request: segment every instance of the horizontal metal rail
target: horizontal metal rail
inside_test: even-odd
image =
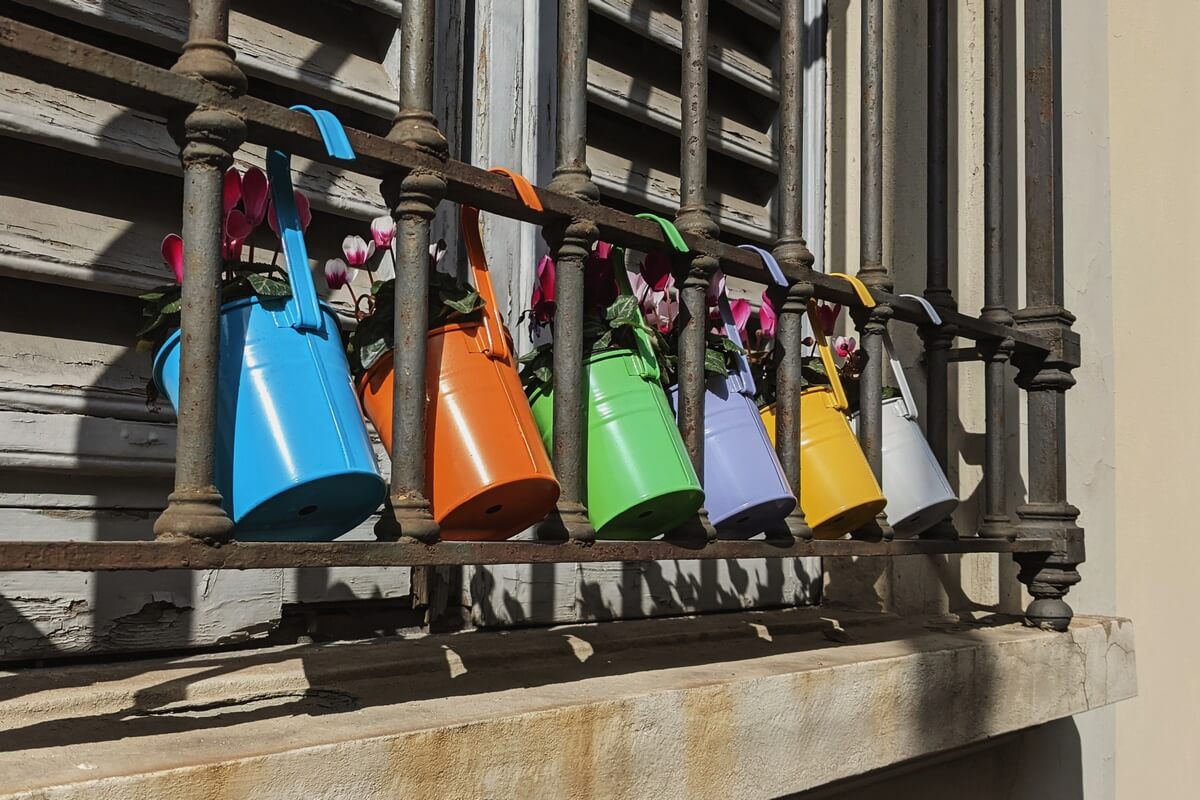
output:
[[[192,540],[116,541],[0,541],[0,572],[45,570],[78,571],[144,570],[271,569],[306,567],[379,567],[477,565],[523,563],[621,562],[763,558],[907,556],[976,553],[1038,553],[1053,550],[1053,541],[1033,538],[1010,540],[966,538],[952,541],[917,539],[882,541],[792,539],[682,543],[664,541],[579,543],[575,541],[441,542],[429,545],[414,541],[383,542],[355,541],[319,543],[280,542],[260,543],[232,542],[218,546]]]
[[[235,97],[217,86],[0,16],[0,70],[162,116],[176,116],[197,107],[230,112],[246,121],[248,141],[279,148],[321,163],[330,161],[312,117],[250,96]],[[659,225],[611,208],[543,188],[537,190],[544,210],[532,211],[519,198],[510,179],[455,160],[441,160],[425,152],[360,130],[346,129],[357,156],[353,171],[375,177],[417,170],[439,174],[446,182],[446,198],[503,216],[537,224],[584,218],[594,221],[603,240],[643,250],[669,248]],[[1035,354],[1052,353],[1067,362],[1078,362],[1078,337],[1065,341],[1031,331],[1008,328],[954,311],[942,315],[965,339],[1011,338],[1017,349]],[[690,249],[717,258],[724,273],[762,283],[767,279],[757,255],[721,242],[694,235],[684,235]],[[849,306],[862,305],[845,281],[792,264],[783,265],[790,278],[811,283],[818,298]],[[922,307],[910,299],[873,289],[876,303],[890,305],[895,319],[918,325],[927,321]]]

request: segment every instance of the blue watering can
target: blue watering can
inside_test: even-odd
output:
[[[330,307],[318,300],[294,198],[289,155],[273,149],[267,155],[267,169],[292,295],[275,300],[253,297],[227,303],[221,307],[215,479],[225,509],[234,522],[233,538],[250,541],[324,541],[334,539],[362,523],[378,508],[386,495],[386,484],[379,474],[350,374],[336,316]],[[177,407],[180,365],[180,332],[173,333],[156,353],[153,376],[162,393]],[[294,105],[314,117],[330,156],[347,161],[355,156],[340,121],[330,112]]]

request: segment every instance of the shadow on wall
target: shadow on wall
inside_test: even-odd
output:
[[[1080,737],[1074,719],[1063,719],[937,757],[886,769],[875,774],[836,783],[819,789],[788,796],[778,800],[903,800],[1017,800],[1035,797],[1051,797],[1057,800],[1084,800]]]

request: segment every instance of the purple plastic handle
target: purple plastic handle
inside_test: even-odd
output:
[[[763,261],[776,284],[783,287],[788,287],[789,284],[776,260],[770,252],[760,247],[750,244],[738,245],[739,249],[745,249],[757,253]]]
[[[734,391],[740,392],[753,399],[756,393],[756,387],[747,357],[744,352],[735,357],[738,365],[736,373],[729,376],[729,386]],[[726,336],[741,348],[745,347],[738,332],[732,313],[731,308],[726,292],[722,291],[718,297],[718,306],[726,331]]]

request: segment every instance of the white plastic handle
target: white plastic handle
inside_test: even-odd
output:
[[[914,420],[918,419],[918,410],[904,371],[903,366],[895,354],[895,350],[889,333],[883,333],[883,343],[889,362],[906,408],[905,416],[909,419]],[[922,306],[932,323],[939,326],[943,323],[941,317],[927,299],[913,294],[902,294],[901,297],[912,299]]]

